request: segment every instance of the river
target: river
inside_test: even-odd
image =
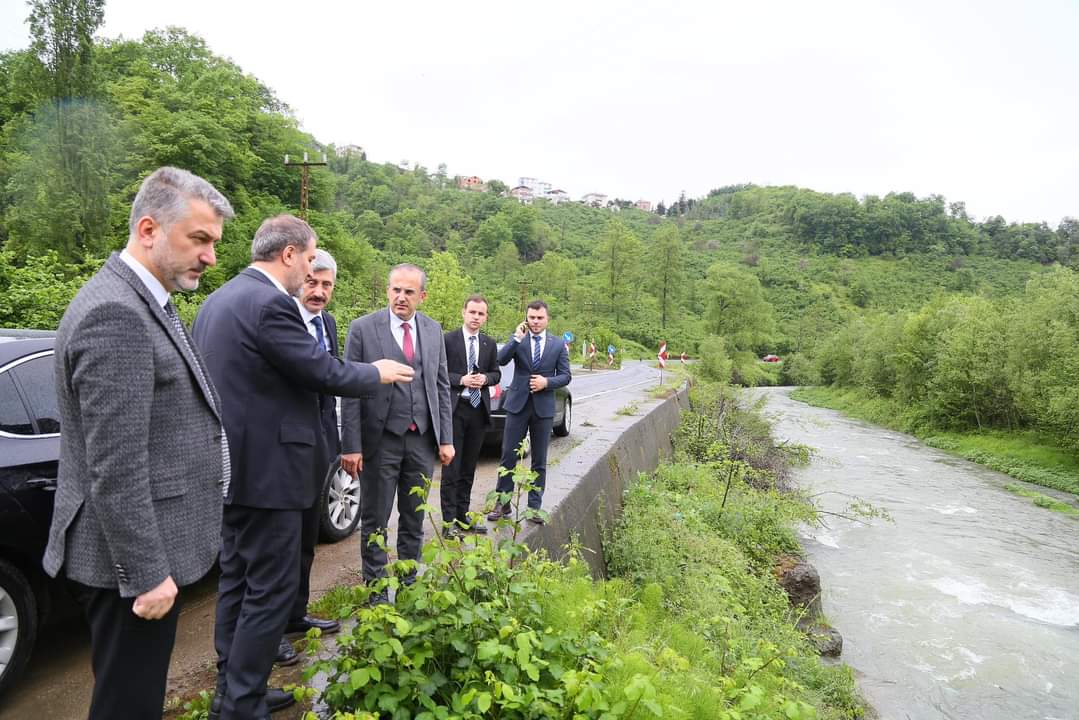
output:
[[[1002,489],[1008,477],[926,446],[912,437],[791,400],[788,387],[754,390],[765,397],[777,437],[811,446],[818,452],[811,465],[797,472],[798,484],[815,494],[824,510],[841,511],[854,495],[886,510],[895,522],[872,520],[869,525],[826,516],[827,527],[807,528],[803,540],[808,556],[820,573],[825,614],[845,639],[842,659],[854,668],[864,695],[886,720],[1059,720],[1079,718],[1079,520],[1040,508]]]

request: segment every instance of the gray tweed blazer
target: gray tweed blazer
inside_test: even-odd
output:
[[[195,368],[196,358],[141,280],[115,253],[83,287],[66,310],[56,335],[55,364],[62,433],[55,507],[43,567],[53,577],[59,573],[88,586],[117,589],[122,597],[134,597],[153,588],[170,575],[179,587],[196,581],[209,570],[219,551],[222,502],[221,422],[214,390]]]

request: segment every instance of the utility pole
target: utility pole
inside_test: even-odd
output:
[[[300,218],[306,221],[307,217],[309,181],[309,168],[315,166],[324,166],[328,165],[325,153],[322,153],[322,162],[312,162],[308,160],[308,152],[303,152],[303,162],[290,162],[288,153],[284,158],[284,163],[286,167],[301,167],[302,171],[301,181]]]
[[[528,302],[527,298],[531,283],[528,279],[521,278],[518,282],[520,289],[520,299],[521,297],[520,308],[521,312],[524,313]]]

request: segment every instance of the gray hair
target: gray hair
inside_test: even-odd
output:
[[[166,166],[157,169],[143,180],[134,200],[129,219],[129,232],[134,236],[138,220],[145,216],[151,217],[163,227],[167,227],[184,215],[191,200],[202,200],[212,207],[217,216],[225,220],[232,219],[235,214],[230,202],[206,180],[186,170]]]
[[[320,248],[316,250],[316,256],[314,261],[311,265],[311,273],[319,272],[326,270],[330,270],[336,279],[337,269],[337,264],[333,257],[326,251]]]
[[[421,291],[426,291],[428,279],[424,270],[415,264],[409,263],[402,263],[392,267],[387,276],[387,285],[390,285],[390,279],[394,273],[400,270],[419,272],[421,276]]]
[[[291,245],[300,249],[306,249],[311,240],[317,240],[317,235],[305,221],[292,215],[286,214],[281,214],[264,220],[256,232],[252,241],[251,254],[252,261],[272,261],[278,258],[285,248]]]

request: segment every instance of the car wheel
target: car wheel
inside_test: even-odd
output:
[[[572,402],[568,399],[565,403],[563,417],[561,423],[555,426],[553,430],[554,434],[559,437],[564,437],[569,435],[571,427],[572,415]]]
[[[35,640],[38,622],[36,601],[31,586],[17,567],[0,559],[0,697],[16,681],[28,662]]]
[[[320,519],[320,538],[325,542],[337,542],[346,538],[354,532],[360,520],[360,503],[361,493],[359,480],[341,469],[338,459],[330,468],[323,486],[320,505],[322,512]]]

